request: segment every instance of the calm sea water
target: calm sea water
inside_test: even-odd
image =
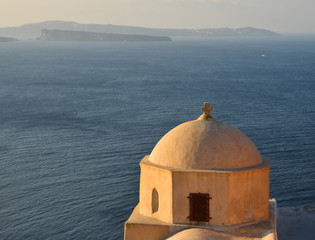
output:
[[[279,207],[315,205],[315,37],[295,37],[291,36],[265,39],[237,39],[183,40],[161,43],[72,43],[25,41],[1,44],[0,49],[0,239],[123,239],[123,225],[138,201],[139,169],[138,163],[144,155],[149,154],[156,143],[167,131],[183,122],[197,118],[201,114],[200,109],[204,101],[210,101],[215,109],[213,114],[218,120],[223,121],[239,129],[252,139],[263,156],[270,157],[272,161],[270,197],[276,197]]]

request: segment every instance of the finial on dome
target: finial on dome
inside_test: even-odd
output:
[[[201,111],[203,111],[203,113],[200,117],[199,120],[200,118],[204,119],[207,119],[212,117],[211,114],[213,110],[213,107],[211,107],[209,102],[204,102],[204,106],[202,108],[201,106]]]

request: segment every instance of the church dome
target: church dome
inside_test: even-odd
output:
[[[168,240],[188,240],[186,239],[193,240],[232,240],[239,239],[241,238],[236,238],[232,235],[225,234],[223,233],[219,233],[211,230],[198,228],[189,228],[191,229],[186,229],[179,232],[168,238],[165,239]]]
[[[154,148],[149,157],[149,161],[157,165],[171,168],[184,169],[193,169],[208,170],[212,169],[223,170],[229,170],[253,167],[262,164],[263,161],[257,149],[250,139],[238,130],[222,122],[215,120],[211,115],[213,108],[207,102],[202,109],[205,113],[196,120],[187,122],[180,125],[169,131],[157,144]]]

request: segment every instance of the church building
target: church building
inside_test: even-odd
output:
[[[141,168],[139,202],[130,217],[125,224],[125,240],[154,240],[167,239],[172,240],[243,239],[277,240],[275,215],[276,209],[276,203],[274,199],[269,199],[269,182],[270,160],[262,157],[251,140],[240,131],[222,122],[216,120],[211,114],[213,109],[208,102],[201,109],[204,113],[196,120],[186,122],[174,128],[161,138],[150,154],[142,159],[140,163]]]

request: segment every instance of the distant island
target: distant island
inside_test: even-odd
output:
[[[12,42],[17,41],[19,40],[14,38],[8,37],[0,37],[0,42]]]
[[[41,35],[37,40],[50,41],[126,41],[130,42],[149,41],[173,41],[169,37],[163,36],[157,36],[139,35],[123,34],[105,33],[101,33],[81,31],[75,31],[55,30],[51,30],[43,29]]]
[[[149,28],[117,25],[105,24],[107,25],[99,24],[80,24],[75,22],[63,21],[48,21],[44,22],[34,23],[15,27],[0,28],[0,36],[34,39],[41,35],[41,30],[44,29],[51,30],[78,31],[100,33],[126,34],[137,35],[159,36],[180,37],[269,37],[280,36],[280,34],[264,29],[259,29],[251,27],[247,27],[234,29],[228,28],[221,28],[213,29],[209,28],[197,29],[167,29]]]

